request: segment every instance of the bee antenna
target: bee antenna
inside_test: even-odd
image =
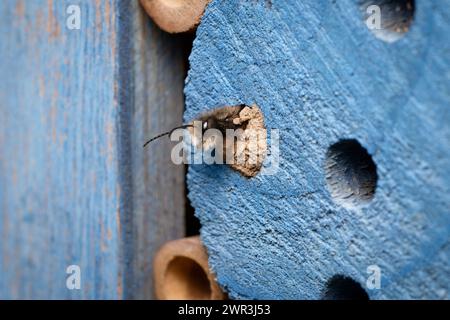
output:
[[[194,127],[193,126],[192,124],[187,124],[189,125],[184,125],[176,127],[169,131],[158,135],[152,138],[146,142],[143,146],[144,148],[150,143],[162,137],[167,135],[170,137],[173,132],[178,129],[182,129],[190,127]]]

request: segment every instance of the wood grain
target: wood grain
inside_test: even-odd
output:
[[[159,155],[169,148],[161,142],[158,151],[141,149],[144,139],[163,127],[181,123],[183,74],[182,55],[175,41],[161,34],[144,15],[136,1],[81,1],[81,30],[66,29],[66,9],[74,1],[33,1],[7,0],[0,3],[1,22],[0,71],[0,225],[1,235],[0,258],[0,298],[100,299],[152,298],[151,264],[153,253],[163,241],[183,235],[184,197],[172,197],[171,192],[183,195],[183,168],[175,168]],[[81,290],[67,290],[66,285],[66,267],[73,264],[81,266]]]
[[[161,245],[170,240],[177,239],[185,235],[185,167],[172,164],[170,155],[173,144],[167,139],[160,139],[142,150],[142,144],[149,138],[181,124],[184,107],[184,81],[187,70],[186,59],[190,49],[192,39],[190,37],[170,35],[162,31],[152,23],[149,17],[145,14],[136,1],[131,5],[132,29],[123,32],[131,36],[133,56],[124,54],[125,60],[131,59],[133,63],[133,83],[127,96],[133,100],[132,126],[131,130],[132,146],[130,165],[132,174],[132,199],[133,213],[127,240],[124,242],[129,245],[126,250],[129,256],[129,278],[127,282],[128,289],[126,297],[136,299],[154,298],[153,273],[152,267],[154,255]]]

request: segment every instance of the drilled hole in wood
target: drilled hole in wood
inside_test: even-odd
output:
[[[363,0],[361,3],[361,9],[363,13],[364,21],[369,30],[378,38],[387,42],[394,42],[403,37],[405,33],[409,31],[414,18],[415,8],[415,0]]]
[[[334,275],[327,283],[322,298],[324,300],[369,300],[369,297],[367,293],[359,283],[351,278],[343,275]]]
[[[369,203],[374,197],[378,178],[376,166],[371,156],[363,146],[356,140],[342,140],[330,147],[327,151],[325,165],[326,181],[328,189],[334,201],[338,204],[350,209],[360,207]]]
[[[166,294],[166,299],[183,300],[204,300],[211,299],[211,287],[206,273],[200,265],[195,260],[185,257],[175,257],[169,264],[165,274],[164,291]]]

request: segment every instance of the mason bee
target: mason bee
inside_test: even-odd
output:
[[[171,136],[174,131],[178,129],[188,129],[190,142],[197,150],[201,150],[204,154],[209,152],[218,164],[226,163],[246,177],[251,177],[256,175],[260,169],[267,150],[266,133],[262,113],[258,106],[254,105],[250,106],[243,104],[233,106],[227,106],[215,109],[201,115],[190,123],[174,128],[170,131],[158,135],[145,143],[144,147],[153,141],[164,136]]]
[[[210,129],[216,129],[220,131],[224,136],[227,129],[239,129],[237,128],[245,129],[245,124],[235,124],[234,120],[239,117],[239,114],[246,105],[242,104],[237,106],[227,106],[216,109],[203,114],[193,121],[201,121],[202,134],[203,133]],[[194,127],[193,123],[186,124],[176,127],[169,131],[158,135],[152,138],[145,143],[142,147],[146,147],[150,143],[162,137],[166,136],[170,136],[175,130],[180,129],[192,128]]]

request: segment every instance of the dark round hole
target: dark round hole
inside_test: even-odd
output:
[[[181,300],[206,300],[211,298],[211,289],[209,280],[204,270],[196,261],[186,257],[176,257],[170,262],[165,274],[164,291],[167,295],[166,299]]]
[[[349,277],[341,275],[335,275],[327,282],[325,290],[322,297],[323,300],[369,300],[369,297],[367,293],[358,282]]]
[[[373,199],[375,192],[378,178],[376,166],[366,149],[357,141],[353,140],[342,140],[330,147],[327,151],[325,165],[326,180],[329,192],[336,203],[350,209],[359,207],[365,205]]]
[[[400,39],[410,28],[414,17],[415,7],[415,0],[361,0],[360,5],[363,15],[365,24],[377,38],[387,42],[394,42]]]

